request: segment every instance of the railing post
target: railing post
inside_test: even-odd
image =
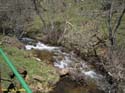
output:
[[[1,64],[0,66],[0,93],[4,93],[2,91],[1,80]]]

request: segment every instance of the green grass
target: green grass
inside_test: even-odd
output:
[[[28,72],[29,81],[28,82],[29,86],[34,86],[34,87],[38,86],[37,84],[39,83],[32,78],[36,76],[40,76],[42,78],[42,82],[40,82],[41,86],[40,84],[40,87],[44,87],[46,89],[53,87],[49,85],[51,84],[49,83],[54,84],[59,80],[59,77],[57,73],[56,72],[56,71],[53,66],[49,65],[44,62],[41,61],[41,62],[36,61],[34,57],[32,56],[28,56],[31,55],[32,52],[30,50],[29,52],[22,50],[18,50],[20,49],[14,48],[12,46],[12,48],[2,45],[1,44],[1,49],[2,47],[8,57],[17,69],[20,68],[25,67]],[[7,64],[4,62],[2,57],[0,57],[0,65],[2,74],[2,78],[9,79],[10,79],[8,73],[11,72],[11,71]],[[9,84],[8,82],[2,81],[2,85],[3,87],[7,87]],[[15,80],[16,82],[18,81],[16,80]]]

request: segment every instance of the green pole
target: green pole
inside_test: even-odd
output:
[[[30,89],[22,77],[18,72],[12,63],[9,59],[5,54],[3,50],[0,48],[0,53],[4,59],[5,61],[11,69],[21,84],[25,89],[27,93],[32,93],[31,89]]]

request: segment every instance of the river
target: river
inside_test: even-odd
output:
[[[98,71],[96,70],[94,66],[88,63],[84,60],[79,57],[72,51],[68,51],[64,48],[63,47],[51,46],[45,44],[41,42],[37,42],[37,43],[33,45],[31,44],[27,44],[25,45],[25,49],[28,51],[33,49],[37,51],[38,54],[42,53],[41,54],[41,56],[36,56],[36,59],[39,60],[45,60],[45,59],[50,61],[51,59],[51,64],[57,69],[59,74],[60,74],[60,81],[58,82],[57,83],[54,88],[50,93],[110,93],[110,88],[111,86],[104,76]]]

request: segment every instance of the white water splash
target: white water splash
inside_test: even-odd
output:
[[[67,67],[69,65],[63,61],[65,60],[62,60],[60,63],[54,62],[54,66],[62,69]]]
[[[56,59],[56,62],[54,62],[54,66],[62,69],[68,67],[69,63],[73,62],[66,56],[65,55],[64,59],[60,60]]]
[[[93,71],[82,71],[82,73],[83,73],[87,76],[91,77],[92,78],[97,78],[97,74]]]
[[[58,47],[52,47],[44,44],[40,42],[39,42],[35,45],[37,46],[30,45],[26,45],[25,48],[27,50],[35,49],[42,50],[46,50],[51,51],[55,49],[58,49]]]
[[[25,49],[28,50],[34,49],[34,46],[32,45],[27,45],[26,44]]]

